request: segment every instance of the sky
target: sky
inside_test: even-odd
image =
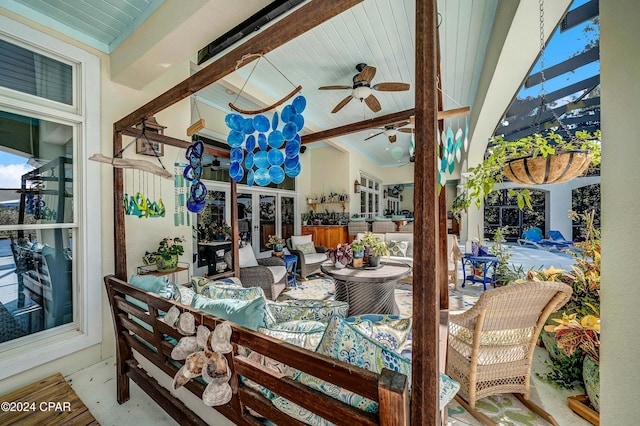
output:
[[[588,21],[562,33],[558,27],[547,43],[544,54],[544,65],[545,69],[568,59],[584,49],[589,40],[595,36],[593,32],[585,33],[584,29],[592,22]],[[555,78],[546,81],[544,85],[545,92],[549,93],[571,84],[578,82],[600,73],[600,62],[597,61],[576,69],[572,72],[566,73]],[[540,95],[540,84],[527,89],[522,87],[517,97],[523,98],[528,96],[537,97]],[[572,10],[588,2],[590,0],[575,0],[569,9]],[[539,60],[534,67],[532,73],[540,72],[541,64]]]
[[[21,176],[25,173],[33,169],[33,167],[27,164],[27,158],[1,151],[0,152],[0,188],[7,188],[20,187]]]

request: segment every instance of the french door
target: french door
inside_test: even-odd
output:
[[[285,240],[294,234],[296,213],[296,195],[290,191],[284,191],[249,188],[243,185],[238,187],[238,231],[241,247],[251,244],[257,258],[271,257],[272,248],[267,246],[270,235],[279,235]],[[212,238],[206,233],[213,223],[224,222],[231,224],[230,189],[228,185],[210,182],[206,182],[209,193],[206,207],[193,222],[197,224],[198,238],[194,243],[194,250],[198,250],[196,243],[203,240],[203,235],[207,235],[207,240]]]
[[[251,244],[257,258],[269,257],[273,249],[267,246],[270,235],[277,235],[285,239],[293,235],[295,227],[295,195],[288,193],[283,193],[275,191],[255,190],[238,190],[238,219],[239,231],[242,245]]]

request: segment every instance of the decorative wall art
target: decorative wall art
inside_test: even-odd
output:
[[[124,211],[126,215],[138,216],[140,218],[148,218],[165,217],[166,213],[166,209],[161,196],[161,190],[162,186],[160,182],[156,182],[156,178],[152,178],[151,182],[149,182],[149,175],[138,170],[138,172],[131,170],[125,173],[125,192],[123,198]],[[156,191],[160,196],[156,199]],[[137,184],[136,181],[136,173],[137,175]],[[149,196],[143,195],[148,193]]]
[[[187,209],[192,212],[198,213],[204,209],[206,202],[207,188],[200,180],[202,172],[202,157],[204,150],[204,145],[202,141],[198,140],[193,143],[187,150],[185,156],[188,162],[188,163],[183,172],[183,176],[190,184],[190,196],[186,202]]]
[[[191,181],[185,179],[183,174],[187,165],[186,163],[174,162],[174,191],[175,195],[174,220],[174,226],[181,226],[185,225],[185,215],[186,217],[186,225],[190,227],[190,219],[191,215],[185,212],[186,200],[191,185]]]
[[[438,135],[438,146],[437,153],[439,161],[437,165],[438,169],[438,186],[439,192],[446,183],[446,173],[452,174],[455,168],[455,164],[460,162],[462,157],[462,150],[468,150],[468,134],[469,130],[467,121],[465,119],[465,130],[459,127],[455,134],[450,126]]]

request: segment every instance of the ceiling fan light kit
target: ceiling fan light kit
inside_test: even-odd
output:
[[[359,73],[353,76],[353,86],[342,85],[322,86],[318,90],[342,90],[351,89],[352,93],[335,106],[331,113],[337,113],[354,98],[364,102],[371,111],[378,112],[382,109],[380,103],[373,93],[373,90],[380,91],[404,91],[409,90],[410,84],[399,82],[391,82],[379,83],[371,86],[371,82],[377,72],[376,68],[360,62],[355,68]]]

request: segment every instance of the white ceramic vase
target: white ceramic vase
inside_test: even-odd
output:
[[[336,260],[334,263],[335,268],[340,269],[344,268],[347,266],[341,262]]]

